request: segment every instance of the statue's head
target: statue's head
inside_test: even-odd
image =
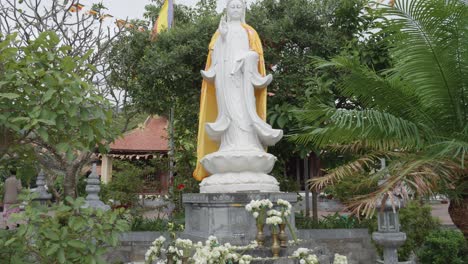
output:
[[[243,22],[245,22],[245,17],[246,5],[245,1],[241,0],[228,0],[227,3],[226,11],[227,13],[227,17],[229,21],[234,21],[239,20]]]

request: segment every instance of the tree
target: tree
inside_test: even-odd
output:
[[[400,190],[402,195],[408,196],[408,192],[417,196],[424,196],[439,192],[450,194],[451,201],[449,212],[453,221],[468,237],[468,172],[466,167],[468,144],[467,106],[468,96],[468,47],[468,7],[458,0],[396,1],[394,8],[384,8],[382,30],[387,33],[391,46],[389,51],[393,64],[390,70],[378,72],[361,63],[356,56],[341,56],[319,63],[319,67],[332,67],[346,73],[339,86],[341,94],[360,103],[355,109],[338,108],[334,105],[308,103],[297,114],[298,118],[308,124],[294,139],[300,144],[313,143],[321,147],[330,147],[345,152],[350,152],[359,156],[355,160],[328,172],[326,176],[312,181],[312,188],[322,188],[358,173],[369,173],[378,158],[386,158],[389,162],[388,170],[377,172],[370,178],[380,178],[390,173],[384,184],[371,194],[357,197],[349,205],[355,212],[370,214],[378,199],[388,196],[390,192]]]
[[[111,128],[112,114],[110,105],[85,78],[93,68],[86,62],[91,51],[82,56],[69,56],[70,46],[60,46],[60,38],[54,32],[42,32],[26,46],[15,46],[16,34],[6,36],[0,44],[0,84],[1,88],[0,97],[0,119],[3,129],[9,132],[14,142],[21,144],[28,144],[36,149],[36,157],[48,168],[52,168],[65,172],[64,183],[64,191],[66,195],[74,195],[77,181],[77,174],[89,156],[89,151],[97,146],[103,150],[107,142],[113,139],[115,135]],[[7,147],[0,155],[2,159],[8,156],[9,148]]]
[[[116,131],[126,130],[135,114],[127,97],[126,90],[111,80],[110,71],[109,54],[112,43],[128,28],[123,26],[113,27],[108,27],[105,22],[109,19],[110,15],[105,13],[107,9],[101,2],[82,8],[78,0],[6,0],[0,2],[0,31],[4,34],[17,33],[17,39],[13,45],[19,48],[28,45],[42,33],[48,31],[54,32],[61,44],[70,47],[65,51],[66,55],[76,58],[80,57],[85,58],[84,62],[91,70],[83,71],[77,68],[76,73],[89,83],[93,83],[96,93],[112,101],[116,123],[123,123],[123,125],[115,124]],[[82,148],[74,152],[75,158],[67,159],[62,155],[56,155],[54,149],[46,142],[36,142],[36,157],[44,169],[49,170],[47,174],[49,185],[57,180],[63,175],[75,175],[74,178],[78,178],[81,174],[82,165],[90,161],[91,152]],[[9,156],[22,157],[22,149],[15,148],[15,152],[10,148],[8,153],[6,146],[18,143],[18,138],[12,136],[11,131],[5,130],[0,140],[0,152],[7,152]],[[77,193],[73,189],[76,184],[70,182],[71,186],[64,188],[67,195],[73,196]],[[70,134],[70,139],[80,135]],[[109,105],[105,109],[112,109]],[[53,192],[58,196],[59,192]]]

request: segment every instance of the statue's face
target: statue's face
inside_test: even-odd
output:
[[[229,19],[230,17],[230,20],[240,20],[243,14],[244,10],[244,5],[242,1],[238,0],[234,0],[229,2],[227,8],[227,14]]]

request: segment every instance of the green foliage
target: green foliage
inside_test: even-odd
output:
[[[373,179],[369,182],[369,176],[362,174],[356,174],[351,177],[347,177],[339,182],[332,186],[328,186],[324,191],[325,193],[330,194],[336,199],[344,203],[348,202],[357,196],[366,194],[371,193],[377,189],[377,179]]]
[[[117,246],[119,234],[129,228],[128,222],[123,219],[122,211],[105,211],[81,208],[85,202],[82,197],[75,200],[68,197],[64,203],[48,208],[32,203],[29,197],[24,211],[13,217],[22,224],[17,230],[0,233],[0,259],[6,263],[92,263],[105,263],[102,257],[110,247]]]
[[[398,249],[399,258],[402,260],[406,260],[409,259],[410,255],[416,251],[417,249],[421,247],[429,233],[433,231],[438,229],[440,226],[439,219],[432,217],[431,213],[432,209],[430,205],[421,205],[418,201],[413,201],[408,203],[405,207],[400,210],[400,217],[401,227],[402,231],[407,234],[407,239],[405,242],[405,244]]]
[[[43,32],[26,46],[22,47],[15,47],[15,41],[16,35],[8,35],[0,43],[0,122],[7,130],[12,131],[16,138],[34,137],[48,145],[55,146],[57,153],[66,153],[68,158],[72,159],[76,150],[88,150],[98,146],[103,147],[105,140],[113,138],[113,133],[109,129],[111,122],[111,113],[106,100],[98,95],[95,88],[85,81],[84,77],[90,72],[93,67],[85,62],[93,50],[81,57],[74,57],[70,55],[70,46],[60,46],[60,40],[54,32]]]
[[[432,217],[431,213],[432,209],[430,205],[426,204],[422,204],[418,201],[411,201],[402,208],[400,209],[399,214],[401,227],[401,231],[406,233],[407,239],[403,245],[398,248],[398,254],[399,260],[406,261],[404,260],[409,260],[410,256],[416,253],[423,244],[427,236],[440,228],[440,221],[436,218]],[[377,231],[377,222],[375,221],[374,225],[369,226],[370,232]],[[380,255],[384,254],[381,246],[375,245]]]
[[[183,231],[184,229],[184,219],[176,219],[176,221],[158,218],[152,219],[145,218],[141,216],[139,216],[132,219],[131,228],[132,231],[152,231],[165,232],[169,230],[169,226],[173,226],[174,231]]]
[[[391,46],[389,50],[392,67],[384,71],[376,71],[372,66],[362,62],[362,57],[353,53],[343,54],[328,61],[318,61],[319,68],[326,69],[331,68],[345,73],[337,85],[341,96],[358,103],[351,109],[330,101],[319,104],[311,99],[297,114],[297,118],[305,125],[300,133],[294,136],[295,143],[302,145],[313,144],[320,148],[328,147],[343,153],[353,153],[356,158],[349,163],[329,171],[325,177],[314,180],[313,187],[322,188],[371,169],[378,158],[386,158],[389,164],[388,169],[389,178],[386,184],[370,195],[362,196],[351,205],[355,210],[371,215],[376,199],[386,192],[404,185],[419,196],[430,195],[434,192],[444,192],[444,188],[465,188],[462,192],[466,193],[466,177],[463,179],[468,148],[468,130],[466,104],[468,97],[467,87],[468,51],[467,46],[460,43],[468,43],[468,7],[459,0],[442,0],[412,1],[396,0],[394,8],[383,9],[382,17],[393,17],[379,25],[380,34],[386,35]],[[373,176],[384,177],[384,173],[380,172]]]
[[[342,215],[337,212],[335,214],[324,216],[317,222],[314,221],[310,218],[304,216],[300,214],[296,214],[295,217],[296,225],[298,229],[338,229],[345,228],[349,229],[358,228],[368,228],[372,226],[376,222],[375,218],[367,219],[359,219],[353,216]]]
[[[417,253],[420,263],[425,264],[459,264],[468,263],[468,245],[462,233],[456,230],[446,230],[442,229],[431,232],[426,238],[422,247]]]
[[[156,174],[156,168],[150,165],[141,164],[137,165],[136,162],[114,160],[113,165],[113,173],[112,180],[107,184],[101,185],[102,189],[100,193],[102,201],[108,202],[110,199],[123,205],[129,205],[136,204],[138,200],[138,193],[142,191],[144,180],[143,182],[143,177],[149,174]]]

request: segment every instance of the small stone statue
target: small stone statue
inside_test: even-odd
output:
[[[14,213],[19,213],[20,211],[18,200],[18,195],[22,188],[20,180],[16,178],[16,170],[10,170],[10,176],[5,180],[4,187],[4,202],[3,217],[5,225],[7,229],[13,229],[17,227],[16,223],[12,223],[9,219],[10,215]]]
[[[97,173],[96,164],[93,164],[92,168],[91,173],[88,177],[87,182],[86,189],[85,189],[88,194],[86,198],[86,203],[83,207],[87,208],[89,207],[95,209],[101,209],[105,211],[110,210],[110,206],[105,204],[101,201],[99,197],[100,187],[100,181],[99,176]]]
[[[227,14],[222,17],[217,31],[214,35],[210,44],[206,70],[201,72],[204,80],[202,88],[198,142],[198,164],[193,176],[198,180],[203,180],[200,185],[202,193],[251,191],[270,192],[278,192],[279,188],[276,179],[268,174],[272,169],[276,160],[274,156],[265,152],[265,147],[275,145],[283,136],[283,130],[274,129],[265,122],[266,116],[266,87],[272,80],[272,75],[265,75],[262,45],[258,35],[254,29],[245,23],[246,3],[240,0],[227,0]]]

